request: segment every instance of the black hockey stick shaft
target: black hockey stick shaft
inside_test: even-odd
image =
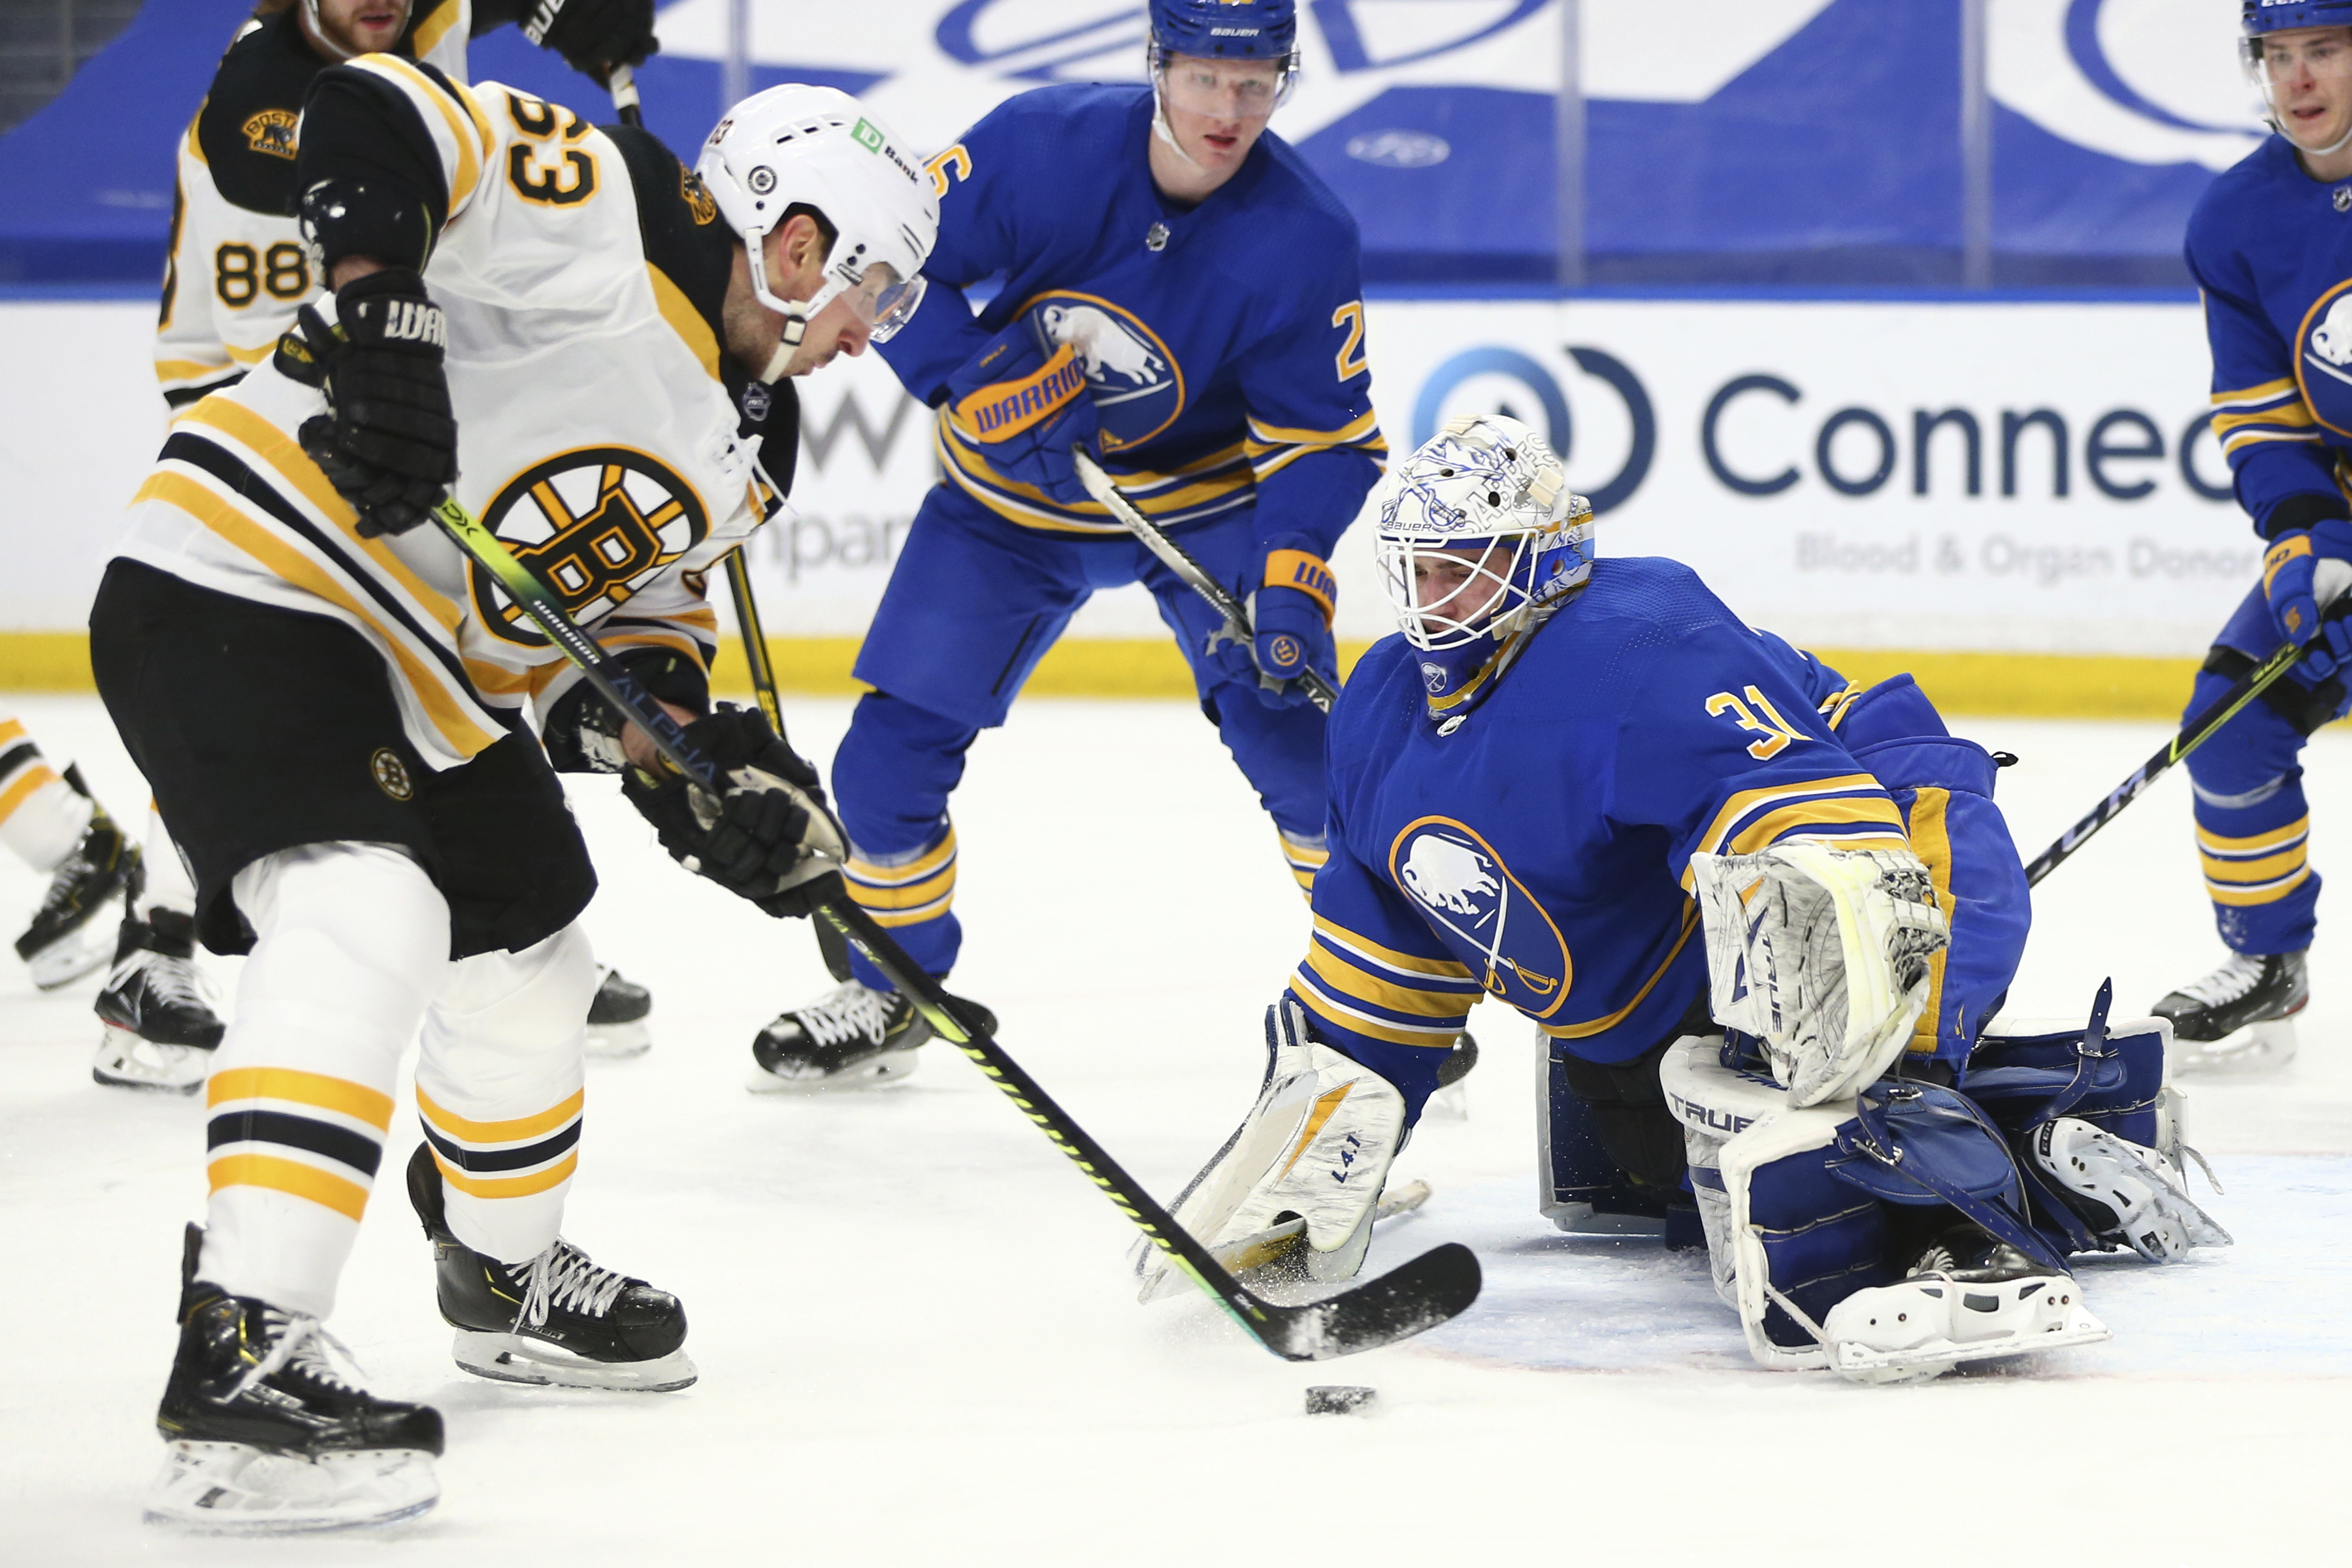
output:
[[[1124,496],[1082,444],[1072,447],[1073,463],[1085,489],[1130,532],[1220,615],[1234,640],[1247,644],[1255,636],[1246,606]],[[1330,712],[1339,690],[1318,672],[1308,667],[1295,679],[1318,710]]]
[[[1266,1302],[1242,1286],[983,1030],[966,1024],[939,984],[870,916],[844,894],[821,901],[814,912],[857,945],[940,1037],[961,1048],[1170,1259],[1265,1348],[1288,1360],[1322,1360],[1392,1342],[1452,1318],[1475,1300],[1479,1270],[1469,1249],[1449,1242],[1388,1274],[1318,1302],[1290,1308]],[[464,552],[488,570],[599,692],[643,728],[664,757],[686,777],[715,794],[721,785],[709,762],[695,752],[675,718],[604,652],[500,541],[450,496],[435,510],[436,521]]]
[[[740,548],[727,556],[726,570],[750,676],[758,706],[772,728],[782,734],[783,724],[774,671],[743,552]],[[614,65],[607,74],[607,88],[621,123],[637,129],[645,128],[641,99],[634,80],[633,68],[626,64]]]
[[[2324,632],[2308,642],[2283,644],[2198,714],[2084,817],[2052,844],[2026,868],[2029,886],[2037,885],[2137,799],[2158,778],[2214,735],[2221,728],[2283,679],[2324,636]],[[2342,619],[2352,604],[2352,596],[2331,605],[2327,619]]]

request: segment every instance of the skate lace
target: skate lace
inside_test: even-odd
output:
[[[801,1026],[814,1044],[827,1047],[860,1036],[877,1042],[884,1038],[888,1029],[888,994],[876,991],[852,980],[795,1015]]]
[[[65,916],[79,907],[82,880],[99,868],[84,851],[90,839],[86,836],[57,868],[46,891],[36,919]]]
[[[145,983],[158,1000],[172,1007],[216,1011],[208,987],[192,961],[149,953],[138,955],[144,960],[142,967]]]
[[[519,1316],[533,1326],[544,1326],[551,1309],[576,1311],[590,1317],[604,1317],[628,1282],[626,1278],[593,1264],[582,1250],[560,1239],[523,1268],[526,1290]]]
[[[231,1400],[279,1371],[292,1370],[318,1383],[353,1393],[364,1393],[348,1349],[328,1332],[319,1320],[267,1307],[262,1313],[264,1331],[275,1338],[267,1354],[240,1379],[229,1396]]]
[[[2239,1000],[2252,991],[2262,980],[2264,962],[2261,957],[2234,952],[2226,963],[2211,973],[2182,987],[2182,994],[2202,1005],[2217,1006]]]

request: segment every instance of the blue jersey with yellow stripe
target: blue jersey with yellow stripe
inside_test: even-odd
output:
[[[1339,201],[1279,136],[1263,133],[1237,174],[1206,200],[1188,209],[1160,195],[1148,169],[1154,100],[1149,87],[1057,85],[1016,95],[929,163],[942,201],[939,241],[923,270],[932,287],[914,319],[879,350],[915,396],[940,407],[950,379],[1013,320],[1036,310],[1087,344],[1082,363],[1101,426],[1100,450],[1129,498],[1164,526],[1176,527],[1255,503],[1261,541],[1325,555],[1357,512],[1385,452],[1370,399],[1356,224]],[[1003,518],[1030,528],[1076,534],[1124,532],[1097,502],[1063,500],[997,472],[976,444],[941,416],[936,441],[945,477]],[[999,290],[975,318],[961,290],[994,278]]]
[[[2200,286],[2212,360],[2213,431],[2231,466],[2238,499],[2259,528],[2291,497],[2311,496],[2326,510],[2313,515],[2306,501],[2291,510],[2289,521],[2344,512],[2347,451],[2352,451],[2352,182],[2326,184],[2306,176],[2286,139],[2274,134],[2211,184],[2191,216],[2185,247],[2188,265]]]
[[[1383,640],[1358,666],[1331,717],[1328,745],[1329,858],[1313,885],[1313,938],[1290,987],[1325,1040],[1400,1081],[1425,1077],[1483,994],[1507,1002],[1580,1058],[1627,1061],[1668,1036],[1705,983],[1705,950],[1687,867],[1694,851],[1742,855],[1798,835],[1851,847],[1897,847],[1907,843],[1904,810],[1833,728],[1853,699],[1835,671],[1741,622],[1684,565],[1659,559],[1600,561],[1588,587],[1538,630],[1487,701],[1457,723],[1429,718],[1418,658],[1401,637]]]

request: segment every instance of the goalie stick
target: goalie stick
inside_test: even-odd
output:
[[[1082,484],[1095,500],[1224,619],[1224,625],[1211,639],[1211,648],[1226,640],[1247,646],[1255,637],[1246,608],[1234,595],[1213,578],[1186,552],[1133,506],[1079,443],[1072,447],[1072,460]],[[1317,709],[1328,714],[1339,693],[1329,681],[1310,667],[1295,677]],[[1283,683],[1261,673],[1261,684],[1276,689]]]
[[[1454,1317],[1476,1300],[1482,1279],[1475,1256],[1458,1243],[1444,1243],[1381,1277],[1297,1307],[1272,1304],[1248,1290],[1133,1179],[983,1030],[975,1031],[955,1010],[943,991],[866,911],[841,894],[821,901],[815,912],[859,947],[941,1037],[962,1050],[1171,1260],[1266,1349],[1288,1361],[1319,1361],[1370,1350],[1407,1338]],[[464,552],[486,569],[602,695],[644,729],[665,758],[684,776],[708,790],[718,783],[712,768],[688,742],[681,726],[625,669],[616,665],[502,542],[452,497],[443,499],[434,520]]]
[[[2026,868],[2028,886],[2037,885],[2140,795],[2155,780],[2211,737],[2220,728],[2280,680],[2325,637],[2324,629],[2307,642],[2283,644],[2200,713],[2189,721],[2183,729],[2130,774],[2086,816],[2048,847]],[[2325,620],[2340,620],[2352,614],[2352,594],[2332,602]]]

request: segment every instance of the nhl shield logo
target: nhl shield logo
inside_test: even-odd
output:
[[[691,486],[677,472],[643,451],[619,447],[592,447],[562,453],[532,466],[508,481],[481,513],[481,520],[558,598],[571,616],[592,622],[627,601],[709,535],[708,510]],[[520,646],[544,647],[545,636],[487,571],[475,563],[468,574],[476,613],[491,634]]]
[[[1572,983],[1572,963],[1561,933],[1540,905],[1515,878],[1486,839],[1465,824],[1434,816],[1415,820],[1395,837],[1389,858],[1390,879],[1421,909],[1424,918],[1485,959],[1481,983],[1490,994],[1535,1018],[1549,1018],[1563,1005]]]
[[[1123,308],[1097,296],[1057,290],[1037,296],[1027,308],[1048,353],[1064,343],[1075,349],[1100,425],[1100,444],[1105,452],[1141,444],[1165,430],[1183,410],[1185,396],[1181,370],[1164,343],[1143,321]]]

